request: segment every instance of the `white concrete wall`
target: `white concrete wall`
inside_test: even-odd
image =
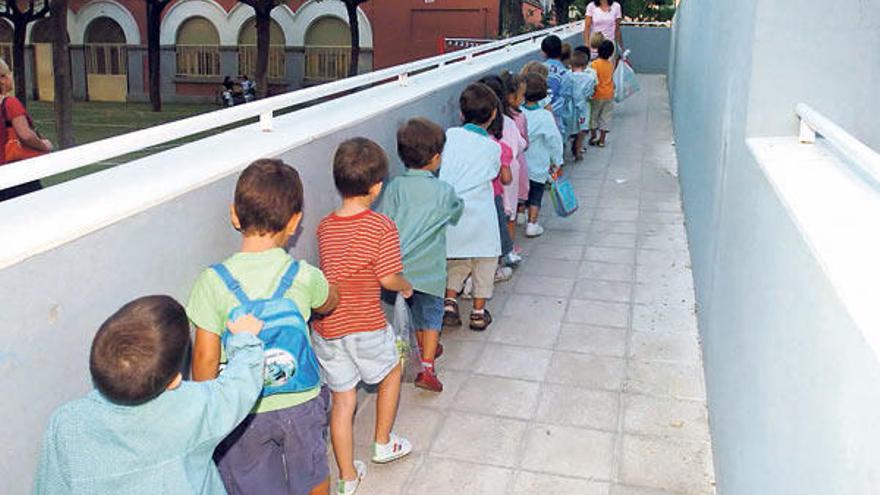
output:
[[[816,0],[709,2],[686,0],[681,4],[674,27],[669,79],[680,173],[694,273],[705,364],[718,493],[723,495],[786,494],[877,494],[880,478],[876,460],[880,454],[880,432],[875,419],[880,406],[880,362],[866,340],[876,329],[857,324],[838,282],[832,279],[804,225],[764,174],[768,163],[761,163],[745,144],[749,137],[796,135],[795,103],[802,101],[816,106],[862,140],[877,147],[880,139],[877,119],[866,118],[880,111],[871,81],[877,79],[877,2],[853,0],[829,3]],[[851,223],[861,212],[838,210],[833,197],[815,194],[815,201],[827,203],[828,214],[840,217],[841,228],[858,234],[859,225]],[[866,266],[876,267],[876,259],[865,259]],[[869,283],[862,290],[877,291]]]
[[[339,203],[330,172],[331,154],[342,139],[360,135],[376,140],[394,157],[396,127],[407,118],[424,115],[447,127],[458,120],[458,95],[465,85],[490,71],[517,70],[526,60],[539,57],[539,44],[530,44],[484,58],[476,57],[471,65],[455,64],[411,78],[409,86],[381,86],[277,118],[274,133],[262,133],[254,126],[241,128],[0,204],[0,240],[21,228],[51,228],[59,222],[79,222],[89,212],[108,212],[106,224],[84,224],[79,237],[0,270],[0,398],[0,494],[15,494],[28,492],[45,423],[54,407],[89,391],[88,354],[91,339],[99,324],[122,304],[139,295],[168,293],[183,301],[200,270],[236,251],[238,239],[227,218],[237,173],[255,158],[277,156],[299,169],[305,185],[304,224],[291,249],[295,255],[316,263],[314,231],[318,221]],[[112,219],[115,209],[132,197],[148,198],[150,207]]]

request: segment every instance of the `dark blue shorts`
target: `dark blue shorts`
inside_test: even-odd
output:
[[[442,324],[444,305],[443,298],[414,290],[412,297],[407,300],[409,304],[413,318],[414,328],[418,330],[425,330],[440,331]]]
[[[231,495],[265,494],[306,495],[316,486],[325,481],[329,476],[327,453],[326,430],[328,426],[329,392],[325,387],[318,396],[307,402],[290,408],[269,412],[249,415],[218,447],[214,456],[227,492]]]
[[[541,206],[545,188],[545,183],[542,183],[530,180],[529,183],[528,198],[526,202],[527,206],[534,206],[540,208]]]

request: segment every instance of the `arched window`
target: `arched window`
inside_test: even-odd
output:
[[[98,17],[89,24],[85,33],[86,64],[87,74],[112,75],[121,75],[127,73],[126,61],[125,36],[121,26],[115,21],[108,17]]]
[[[346,77],[351,59],[350,52],[350,31],[347,23],[336,17],[326,16],[316,20],[308,27],[305,37],[305,58],[306,64],[305,77],[307,81],[312,83],[329,81]]]
[[[256,71],[256,19],[252,18],[243,24],[238,39],[238,50],[239,72],[253,78]],[[272,79],[283,79],[285,75],[285,40],[283,31],[276,21],[270,19],[270,41],[268,71],[268,77]]]
[[[183,22],[177,32],[176,45],[177,75],[198,77],[215,76],[220,76],[220,64],[219,35],[215,26],[207,19],[200,17],[193,17]]]

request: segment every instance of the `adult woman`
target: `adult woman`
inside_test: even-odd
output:
[[[620,4],[614,0],[593,0],[587,4],[585,16],[584,41],[585,45],[591,46],[594,56],[598,45],[592,47],[591,40],[595,33],[602,33],[605,39],[611,40],[615,42],[617,48],[616,53],[623,53],[623,46],[620,25],[622,17],[622,10]]]
[[[0,58],[0,115],[2,115],[3,126],[0,130],[0,166],[10,162],[6,156],[6,142],[11,139],[18,139],[22,147],[37,151],[47,152],[53,149],[52,143],[48,139],[43,139],[34,131],[31,119],[21,102],[14,96],[9,94],[13,87],[13,79],[11,71],[5,61]],[[41,183],[37,180],[0,191],[0,201],[8,199],[41,189]]]

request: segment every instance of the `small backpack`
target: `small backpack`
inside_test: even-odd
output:
[[[286,270],[274,294],[268,299],[251,300],[242,289],[240,284],[223,264],[216,264],[211,267],[241,304],[231,309],[228,316],[229,321],[233,321],[243,315],[250,314],[264,322],[264,326],[258,337],[264,344],[264,375],[262,397],[270,396],[275,394],[302,392],[318,386],[320,382],[320,373],[318,363],[310,342],[308,326],[295,303],[285,296],[298,272],[299,266],[298,261],[293,261]],[[222,342],[225,347],[231,335],[229,331],[223,331]]]

